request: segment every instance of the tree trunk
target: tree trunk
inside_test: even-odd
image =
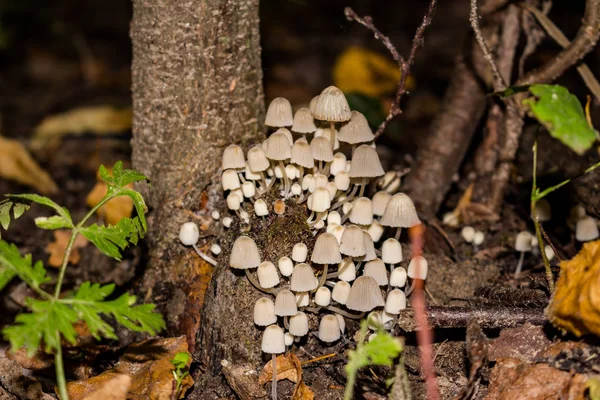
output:
[[[134,0],[134,12],[131,31],[133,45],[132,82],[134,116],[133,123],[133,166],[148,176],[152,184],[142,189],[149,207],[148,260],[141,288],[145,300],[156,303],[168,322],[168,334],[186,334],[192,350],[201,325],[200,316],[205,293],[211,279],[220,280],[224,270],[216,268],[213,278],[212,266],[200,260],[191,248],[182,246],[178,238],[179,226],[186,221],[196,221],[202,230],[198,246],[206,250],[219,238],[218,224],[209,217],[222,195],[218,176],[223,148],[232,143],[244,144],[261,138],[264,107],[259,35],[258,0]],[[205,321],[212,321],[223,316],[206,315]]]

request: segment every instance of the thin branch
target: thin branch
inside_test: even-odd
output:
[[[496,64],[493,56],[484,38],[479,25],[479,18],[477,10],[477,0],[471,0],[470,5],[470,17],[469,19],[477,41],[484,55],[484,57],[490,66],[494,80],[494,90],[499,91],[504,90],[507,86],[507,85]]]
[[[424,34],[426,29],[431,23],[437,4],[437,0],[430,0],[428,8],[419,27],[416,31],[412,44],[411,51],[407,61],[402,57],[387,36],[382,34],[374,25],[371,16],[360,17],[349,7],[344,8],[346,17],[349,21],[356,21],[368,29],[373,32],[375,38],[380,41],[388,50],[398,65],[401,74],[394,101],[393,101],[388,114],[375,133],[375,140],[381,136],[391,121],[403,112],[400,107],[400,102],[402,97],[406,92],[406,82],[417,51],[424,44]]]

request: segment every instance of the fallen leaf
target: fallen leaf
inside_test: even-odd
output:
[[[303,380],[301,380],[296,386],[292,396],[292,400],[313,400],[315,396],[314,397],[314,392],[305,384]]]
[[[128,375],[122,374],[115,374],[114,376],[103,384],[101,388],[84,397],[83,400],[127,400],[127,393],[131,385],[131,379]]]
[[[547,311],[547,315],[552,324],[579,336],[591,333],[600,336],[600,240],[584,243],[582,250],[572,259],[560,263],[561,270],[554,294]]]
[[[489,357],[492,362],[501,358],[515,358],[522,361],[531,362],[543,351],[545,347],[551,343],[544,332],[543,327],[534,325],[527,323],[525,325],[513,328],[506,328],[501,331],[499,337],[490,342]]]
[[[24,347],[15,351],[9,349],[4,353],[8,359],[16,361],[22,367],[26,369],[33,370],[40,370],[48,368],[54,365],[54,357],[48,353],[42,352],[36,352],[33,356],[29,357],[27,355],[27,351]]]
[[[54,242],[49,243],[45,248],[45,251],[50,254],[48,261],[48,265],[59,268],[61,266],[69,240],[72,232],[68,230],[56,230],[53,232],[54,238]],[[75,265],[79,263],[80,259],[78,248],[83,248],[88,244],[88,240],[81,235],[78,235],[75,240],[69,258],[69,263]]]
[[[310,388],[305,384],[302,378],[302,368],[301,363],[297,356],[293,353],[276,356],[277,380],[278,381],[286,379],[296,383],[292,397],[293,400],[314,400],[314,394]],[[259,384],[263,385],[268,382],[272,381],[273,367],[272,361],[268,361],[259,376]]]
[[[130,196],[120,196],[119,197],[113,198],[97,210],[97,215],[106,221],[105,222],[111,225],[116,225],[123,218],[127,218],[131,217],[134,205]],[[86,202],[89,207],[94,207],[103,199],[107,192],[108,188],[106,183],[100,179],[99,173],[97,175],[97,183],[86,198]],[[126,185],[126,188],[133,189],[133,183]],[[107,168],[108,172],[112,177],[112,169]]]
[[[241,400],[251,400],[260,399],[266,397],[267,395],[266,391],[258,383],[256,377],[256,368],[250,365],[235,365],[225,360],[221,360],[221,371],[225,377],[229,385]]]
[[[67,386],[70,400],[82,400],[94,392],[99,390],[111,380],[123,373],[131,378],[131,385],[127,393],[127,398],[134,398],[138,400],[170,400],[175,387],[172,373],[174,367],[170,360],[179,352],[187,352],[188,348],[185,336],[170,338],[152,339],[130,345],[114,368],[89,379],[69,382]],[[180,398],[184,397],[185,393],[194,383],[193,379],[189,375],[183,380]]]
[[[23,400],[53,400],[53,397],[43,392],[41,383],[36,379],[29,376],[17,362],[6,358],[0,357],[0,386],[10,393],[16,396],[16,398]]]
[[[44,171],[33,159],[25,147],[18,141],[0,137],[0,177],[16,181],[21,184],[30,186],[34,188],[42,194],[50,194],[58,192],[58,187],[47,172]]]

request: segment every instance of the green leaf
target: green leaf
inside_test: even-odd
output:
[[[348,375],[357,373],[360,368],[370,365],[382,365],[389,366],[393,365],[393,360],[399,355],[402,350],[402,346],[399,340],[395,338],[385,331],[381,330],[376,335],[374,339],[369,342],[364,342],[358,345],[357,349],[349,351],[349,360],[345,368]]]
[[[145,214],[148,210],[144,200],[142,196],[139,192],[129,189],[124,189],[120,191],[120,195],[126,195],[130,197],[133,201],[139,220],[143,229],[143,233],[147,231],[147,223],[145,218]]]
[[[49,217],[39,217],[34,220],[37,227],[44,229],[48,229],[53,230],[51,229],[69,228],[73,228],[72,223],[64,218],[64,217],[57,215]]]
[[[12,208],[14,219],[18,219],[29,207],[28,205],[12,201],[5,199],[7,200],[0,201],[0,225],[3,229],[7,230],[10,224],[11,219],[10,214]]]
[[[139,239],[144,237],[145,232],[145,228],[141,225],[139,217],[121,219],[117,225],[101,226],[94,224],[80,229],[80,233],[96,246],[100,251],[109,256],[121,261],[121,250],[125,249],[130,243],[136,245]]]
[[[172,358],[171,363],[178,369],[182,369],[186,367],[190,357],[188,352],[179,352]]]
[[[99,171],[100,178],[110,186],[114,186],[117,188],[123,188],[129,184],[135,182],[147,180],[146,176],[134,170],[128,169],[123,169],[123,164],[120,160],[113,165],[112,171],[112,177],[108,170],[102,165],[100,166]]]
[[[6,241],[0,240],[0,283],[5,281],[4,285],[0,285],[1,290],[16,274],[30,286],[34,288],[39,288],[42,284],[52,280],[46,275],[46,271],[41,261],[36,262],[34,266],[32,262],[31,254],[22,257],[18,249],[14,244],[10,244]]]
[[[24,313],[17,315],[14,325],[4,328],[3,333],[5,339],[9,341],[13,350],[25,348],[30,357],[39,349],[42,340],[45,347],[45,350],[49,352],[61,347],[60,334],[68,341],[74,345],[76,342],[76,332],[73,326],[78,319],[76,312],[66,305],[59,302],[35,300],[30,298],[26,300],[33,313]]]
[[[549,132],[551,136],[557,139],[578,154],[582,154],[590,148],[596,140],[598,133],[594,129],[590,127],[587,121],[582,107],[578,99],[565,88],[558,85],[537,84],[530,86],[529,90],[535,97],[523,100],[523,103],[529,106],[532,114]]]

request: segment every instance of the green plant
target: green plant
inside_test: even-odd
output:
[[[172,372],[174,378],[176,383],[175,395],[174,398],[176,399],[180,397],[183,380],[190,374],[187,368],[187,366],[190,358],[189,353],[185,352],[178,352],[171,361],[175,368]]]
[[[347,376],[347,381],[344,396],[344,400],[349,400],[353,398],[354,387],[358,370],[363,367],[370,365],[379,365],[392,366],[395,358],[399,356],[403,347],[401,341],[382,329],[380,329],[372,340],[365,342],[366,335],[368,330],[368,322],[365,318],[361,323],[357,345],[356,349],[349,352],[349,359],[345,368]]]
[[[42,346],[45,351],[54,352],[57,383],[60,397],[64,400],[68,399],[62,355],[61,337],[72,344],[76,343],[76,333],[74,325],[83,320],[94,338],[118,339],[114,330],[102,317],[112,316],[116,322],[130,330],[155,334],[166,326],[161,315],[155,312],[153,304],[136,304],[136,297],[127,293],[115,298],[109,299],[115,288],[114,284],[101,285],[84,282],[76,291],[60,294],[69,258],[77,235],[81,234],[106,255],[121,260],[121,251],[131,244],[136,245],[139,239],[143,237],[147,230],[145,215],[147,209],[141,194],[126,187],[129,183],[147,180],[145,176],[135,171],[123,168],[120,161],[113,166],[112,177],[103,165],[99,170],[99,175],[107,185],[107,192],[103,199],[85,215],[77,225],[72,220],[70,212],[48,198],[34,194],[8,195],[0,204],[0,225],[6,230],[10,224],[12,210],[13,219],[19,218],[29,207],[30,203],[35,203],[51,208],[56,214],[50,217],[40,217],[35,219],[36,226],[42,229],[70,229],[71,234],[52,294],[43,288],[53,279],[47,273],[41,261],[33,263],[31,255],[22,256],[16,246],[0,239],[0,291],[16,276],[27,283],[39,298],[26,298],[26,304],[31,312],[18,314],[13,325],[3,329],[3,336],[10,342],[13,351],[24,347],[30,357]],[[103,204],[118,196],[128,196],[132,199],[137,212],[137,217],[122,219],[116,226],[86,225],[86,223]]]
[[[548,131],[551,136],[557,139],[576,153],[581,154],[590,149],[598,138],[598,133],[592,126],[585,114],[583,108],[577,98],[564,87],[557,85],[538,84],[530,86],[526,89],[534,95],[522,101],[529,107],[530,114],[540,122]],[[536,205],[538,201],[567,184],[573,179],[592,171],[600,166],[600,161],[585,170],[579,175],[563,181],[558,184],[542,190],[537,185],[537,167],[538,143],[536,134],[533,147],[533,173],[530,206],[539,248],[544,262],[548,284],[551,292],[554,288],[553,277],[549,261],[544,250],[544,237],[547,237],[538,218]]]

